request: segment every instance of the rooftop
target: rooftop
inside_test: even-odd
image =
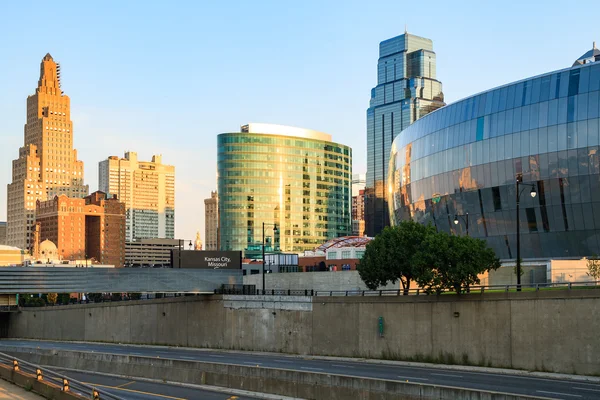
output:
[[[600,61],[600,50],[596,48],[596,42],[593,42],[593,46],[591,50],[590,50],[585,53],[574,62],[573,66],[585,64],[593,62]]]
[[[260,123],[249,123],[241,127],[241,132],[245,133],[266,134],[277,135],[299,137],[303,138],[327,141],[331,141],[332,139],[331,135],[321,132],[313,130],[302,128],[274,124]]]
[[[315,251],[320,251],[324,252],[331,248],[354,247],[363,247],[367,245],[373,238],[364,236],[344,236],[346,237],[341,237],[330,240],[316,248]]]

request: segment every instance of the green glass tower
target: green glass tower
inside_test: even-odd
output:
[[[242,127],[240,132],[218,135],[218,174],[220,246],[222,250],[244,251],[247,258],[260,258],[263,240],[262,231],[265,223],[265,252],[277,251],[300,253],[306,250],[311,250],[330,239],[351,234],[351,177],[352,153],[349,147],[331,141],[331,136],[324,133],[305,129],[269,124],[249,124]]]

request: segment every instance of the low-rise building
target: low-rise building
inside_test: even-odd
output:
[[[29,257],[26,252],[16,247],[8,246],[4,245],[0,245],[0,267],[11,266],[18,266],[22,265]]]
[[[183,242],[177,239],[141,239],[134,241],[126,242],[125,247],[125,266],[130,267],[142,267],[171,266],[171,253],[173,249],[178,249]]]
[[[109,199],[104,192],[96,192],[84,198],[70,198],[65,195],[55,196],[52,200],[44,201],[37,201],[36,212],[36,223],[34,235],[34,259],[41,259],[41,244],[47,240],[56,245],[57,251],[56,260],[94,259],[97,263],[122,267],[125,260],[125,206],[114,197]]]
[[[0,221],[0,245],[6,245],[7,234],[6,227],[6,222],[4,222]]]

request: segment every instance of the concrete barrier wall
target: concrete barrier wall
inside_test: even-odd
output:
[[[578,374],[597,375],[600,367],[600,289],[585,290],[476,294],[458,296],[306,297],[219,296],[187,297],[157,300],[28,309],[9,317],[8,337],[56,340],[78,340],[141,344],[151,344],[351,357],[360,357],[476,365]],[[379,335],[378,318],[383,317],[384,327],[383,338]]]
[[[369,290],[360,277],[358,271],[338,271],[336,272],[314,272],[292,273],[281,273],[265,274],[265,285],[267,290],[275,289],[278,290],[301,290],[332,291]],[[262,288],[262,275],[247,275],[242,278],[245,285],[256,285],[257,290]],[[379,289],[400,289],[400,282],[380,287]]]
[[[145,357],[90,353],[70,351],[57,351],[35,349],[28,351],[18,348],[7,349],[8,353],[32,363],[79,370],[83,370],[192,384],[203,384],[299,398],[322,400],[352,399],[363,400],[376,399],[380,400],[415,399],[514,400],[539,399],[543,398],[439,386],[430,386],[425,384],[362,378],[347,376],[289,370],[192,361],[150,358]]]
[[[59,386],[46,380],[38,381],[36,375],[14,371],[10,366],[0,365],[0,378],[9,382],[38,394],[47,399],[60,400],[87,400],[91,397],[84,397],[71,392],[63,392]],[[20,395],[18,398],[21,399]]]

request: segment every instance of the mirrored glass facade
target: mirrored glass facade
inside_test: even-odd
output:
[[[218,135],[218,176],[220,245],[222,250],[243,250],[248,258],[260,258],[262,242],[262,224],[266,222],[265,237],[265,252],[278,251],[300,253],[306,250],[311,250],[330,239],[351,234],[351,174],[352,152],[350,147],[331,142],[329,135],[311,131],[270,125],[242,126],[243,132]],[[274,231],[274,223],[278,229]]]
[[[551,257],[576,257],[600,254],[600,163],[599,154],[600,80],[600,62],[594,62],[539,76],[503,86],[457,102],[435,111],[412,124],[397,137],[392,146],[388,179],[388,198],[393,224],[407,219],[434,224],[439,231],[466,235],[466,224],[461,217],[458,225],[453,224],[456,215],[468,215],[470,236],[486,239],[501,259],[514,259],[516,255],[516,223],[520,224],[522,258]],[[520,214],[516,216],[516,180],[518,176],[535,186],[538,195],[533,199],[529,194],[531,188],[524,185],[520,205]]]
[[[367,112],[367,170],[365,196],[365,228],[367,236],[374,236],[390,223],[385,186],[390,151],[393,140],[400,132],[420,117],[444,105],[441,83],[436,80],[436,58],[431,40],[406,33],[381,42],[377,70],[377,86],[371,90],[370,106]]]

